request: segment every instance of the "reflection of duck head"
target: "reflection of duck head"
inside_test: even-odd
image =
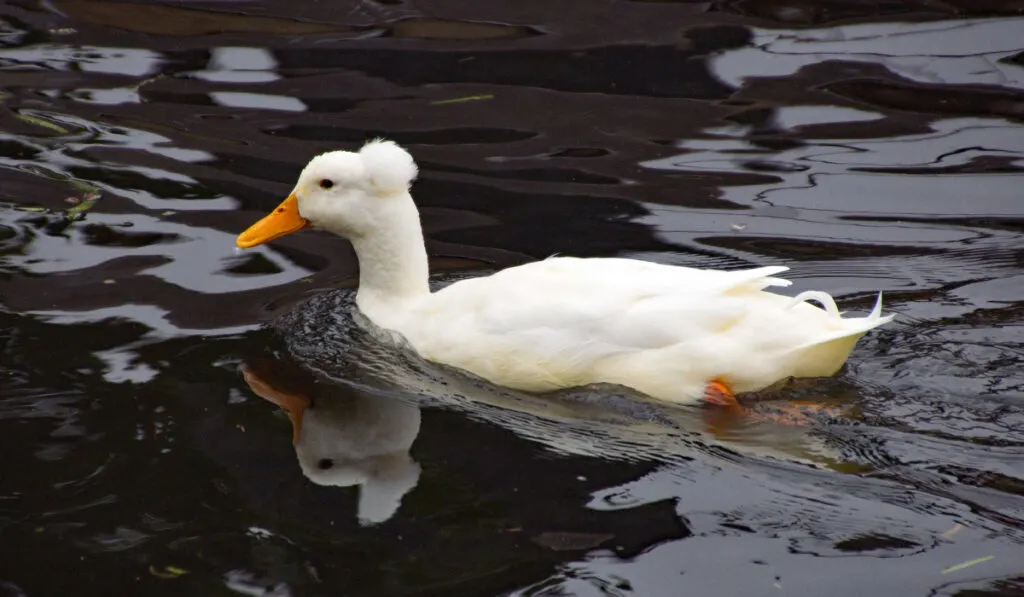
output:
[[[314,483],[327,486],[361,486],[358,510],[360,520],[367,523],[379,523],[391,517],[398,508],[401,498],[417,484],[421,468],[410,456],[409,451],[420,429],[420,411],[416,406],[393,399],[354,394],[350,396],[332,395],[318,398],[315,404],[307,409],[295,448],[302,471]]]
[[[409,451],[420,430],[420,412],[418,406],[393,399],[367,395],[339,386],[324,386],[329,392],[319,392],[314,402],[307,393],[288,392],[273,386],[251,368],[245,367],[242,374],[253,392],[286,410],[293,425],[293,441],[300,466],[305,476],[318,485],[342,487],[360,485],[358,516],[363,525],[384,522],[396,512],[402,498],[419,482],[420,467],[410,456]]]

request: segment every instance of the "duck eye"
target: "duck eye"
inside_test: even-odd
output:
[[[334,186],[334,182],[332,180],[328,179],[321,179],[319,182],[319,186],[323,189],[329,189],[333,187]]]

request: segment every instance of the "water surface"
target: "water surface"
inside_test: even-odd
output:
[[[1006,595],[1024,593],[1024,209],[1024,18],[1013,2],[559,2],[149,2],[55,0],[0,5],[0,430],[5,438],[0,496],[0,586],[3,594],[494,595]],[[316,152],[356,146],[375,134],[406,144],[422,166],[416,187],[437,284],[556,254],[625,256],[698,267],[791,266],[792,293],[813,288],[835,293],[843,310],[863,313],[881,289],[897,321],[864,339],[841,375],[764,394],[750,416],[666,408],[608,387],[545,399],[493,389],[381,349],[359,332],[348,313],[357,266],[345,241],[310,231],[240,254],[233,237],[285,197],[302,165]],[[795,426],[771,412],[806,402],[819,405]],[[295,441],[287,410],[304,409],[303,433]]]

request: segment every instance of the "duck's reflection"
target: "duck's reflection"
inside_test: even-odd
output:
[[[245,380],[254,393],[280,407],[287,413],[293,428],[293,444],[303,474],[314,483],[325,486],[347,487],[359,486],[358,517],[362,524],[376,524],[386,521],[395,514],[404,496],[417,485],[421,468],[412,458],[409,451],[419,432],[421,417],[418,406],[392,398],[362,394],[353,389],[333,384],[312,384],[307,381],[301,389],[285,389],[281,383],[275,383],[271,368],[250,364],[241,370]]]

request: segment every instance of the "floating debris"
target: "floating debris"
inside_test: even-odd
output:
[[[178,577],[187,574],[189,571],[172,566],[165,566],[163,570],[157,570],[154,565],[150,565],[149,570],[150,574],[158,578],[169,579]]]
[[[944,569],[941,573],[944,574],[950,573],[962,570],[990,560],[994,559],[995,555],[990,555],[961,563]]]
[[[954,526],[942,534],[941,537],[945,539],[949,539],[963,528],[963,524],[957,523]]]
[[[15,113],[14,116],[23,122],[47,129],[62,135],[66,135],[71,131],[55,123],[40,117],[21,113]]]
[[[98,188],[88,183],[71,179],[63,176],[54,176],[48,172],[36,172],[47,178],[57,178],[81,192],[80,196],[68,196],[63,199],[63,203],[69,206],[66,210],[55,210],[39,205],[15,205],[14,209],[24,212],[43,214],[52,214],[64,217],[61,221],[51,221],[48,227],[66,228],[71,222],[84,218],[85,214],[94,207],[102,196]]]
[[[80,200],[66,211],[66,217],[73,219],[80,219],[84,217],[86,213],[96,205],[101,196],[99,192],[93,191],[83,196]],[[69,199],[75,199],[70,197],[64,201],[70,203]]]
[[[90,183],[70,178],[64,178],[63,180],[69,184],[78,191],[83,194],[86,195],[100,192],[100,188]]]
[[[492,94],[482,94],[478,95],[474,95],[456,98],[435,101],[431,102],[431,105],[441,105],[461,103],[473,101],[488,100],[495,98]]]

